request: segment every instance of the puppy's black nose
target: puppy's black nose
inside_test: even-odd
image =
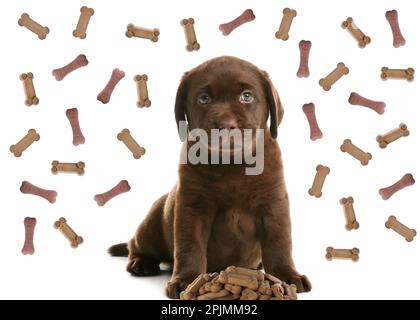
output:
[[[226,119],[221,121],[219,124],[219,130],[225,129],[230,130],[236,129],[238,128],[238,124],[236,120],[232,118],[228,119]]]

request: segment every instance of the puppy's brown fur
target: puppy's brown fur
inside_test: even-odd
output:
[[[255,129],[260,128],[265,129],[264,146],[264,169],[261,175],[245,175],[245,165],[181,164],[179,168],[179,181],[172,191],[156,201],[128,244],[121,244],[109,248],[112,255],[128,255],[127,271],[138,276],[147,276],[159,273],[159,262],[173,263],[173,275],[166,288],[167,295],[172,298],[178,298],[181,291],[201,273],[219,271],[231,265],[253,268],[263,265],[265,271],[287,282],[296,284],[299,292],[312,290],[308,279],[296,272],[291,253],[291,228],[288,197],[284,180],[280,149],[276,140],[278,127],[283,115],[283,109],[277,94],[267,74],[246,61],[231,57],[220,57],[206,62],[185,74],[178,89],[175,106],[175,121],[188,120],[189,129],[200,128],[206,130],[224,128]],[[255,101],[244,105],[238,98],[245,89],[252,92]],[[199,103],[198,98],[204,92],[212,99],[206,106]],[[266,126],[270,116],[270,129]]]

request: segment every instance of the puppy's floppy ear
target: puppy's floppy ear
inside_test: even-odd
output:
[[[273,139],[277,138],[277,128],[283,118],[284,110],[277,91],[271,81],[267,72],[261,70],[261,79],[264,90],[265,95],[268,106],[270,117],[270,132]]]
[[[186,122],[187,120],[187,114],[186,116],[187,108],[187,104],[189,85],[189,72],[185,73],[181,80],[181,82],[178,88],[176,96],[175,107],[174,112],[175,110],[175,118],[177,126],[179,136],[180,136],[181,141],[183,141],[187,138],[180,132],[180,122],[182,121]]]

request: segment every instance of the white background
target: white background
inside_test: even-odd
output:
[[[0,298],[67,298],[164,299],[164,287],[168,274],[149,279],[131,277],[125,271],[125,259],[107,257],[107,246],[129,239],[155,199],[170,190],[177,178],[177,163],[180,146],[173,117],[174,96],[182,74],[205,60],[221,55],[233,55],[250,61],[269,72],[285,106],[285,117],[280,127],[278,140],[282,149],[292,214],[294,255],[297,268],[312,280],[313,291],[300,299],[419,298],[420,241],[416,238],[411,244],[383,226],[391,213],[410,227],[420,230],[418,184],[406,189],[384,202],[377,193],[379,188],[388,186],[409,172],[420,178],[419,132],[420,122],[418,79],[411,83],[404,81],[380,81],[381,66],[396,68],[419,67],[420,46],[418,41],[417,8],[414,1],[312,1],[205,1],[88,1],[8,1],[1,3],[0,22],[2,33],[0,143],[1,182],[0,245]],[[127,179],[132,187],[132,191],[112,200],[104,207],[98,207],[92,196],[109,189],[122,179]],[[67,162],[86,161],[86,173],[83,177],[68,175],[53,176],[50,171],[52,159]],[[397,127],[400,122],[406,122],[412,134],[383,150],[378,147],[375,137]],[[55,80],[50,71],[68,63],[81,53],[86,54],[90,65],[71,74],[60,83]],[[51,204],[40,198],[20,193],[19,188],[23,179],[58,192],[57,203]],[[309,128],[301,107],[308,102],[316,103],[318,122],[324,134],[324,139],[313,142],[309,139]],[[20,251],[24,240],[23,220],[26,216],[37,217],[34,256],[23,256]],[[197,36],[202,47],[198,52],[187,53],[180,19],[194,16]],[[117,86],[109,104],[104,105],[95,99],[116,67],[126,71],[126,76]],[[74,147],[65,109],[77,106],[86,142],[83,146]],[[401,29],[407,41],[406,47],[393,48],[391,30],[385,18],[385,11],[398,8]],[[296,74],[299,61],[298,42],[303,39],[311,40],[310,79],[297,79]],[[311,186],[317,163],[331,167],[321,199],[310,198],[306,190]],[[35,74],[34,84],[41,103],[37,106],[26,107],[19,73],[31,71]],[[232,20],[248,8],[253,9],[257,18],[224,38],[218,28],[219,24]],[[323,92],[317,81],[328,74],[339,61],[350,67],[350,74],[335,84],[330,92]],[[360,247],[360,262],[340,261],[328,262],[325,258],[326,246],[341,248]],[[374,156],[367,168],[338,149],[346,137]],[[147,73],[152,108],[139,110],[133,75]],[[116,136],[123,128],[128,128],[147,152],[140,160],[135,160]],[[347,99],[352,91],[387,104],[385,114],[381,115],[362,107],[349,105]],[[339,24],[350,15],[373,42],[363,50]],[[339,198],[354,196],[356,214],[361,226],[358,231],[347,231]],[[61,216],[86,240],[76,251],[52,224]],[[124,36],[127,23],[151,28],[158,27],[161,32],[158,43]],[[24,11],[51,31],[43,42],[29,31],[17,25],[17,20]],[[33,127],[42,137],[17,159],[7,150]],[[288,41],[277,40],[274,35],[280,24],[283,8],[288,6],[297,10]],[[84,41],[72,36],[82,4],[95,9]]]

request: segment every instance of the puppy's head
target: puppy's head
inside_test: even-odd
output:
[[[175,107],[175,117],[179,129],[179,121],[187,121],[189,129],[202,129],[209,132],[213,129],[267,129],[267,121],[270,116],[270,130],[272,138],[277,138],[277,128],[283,116],[283,108],[276,90],[273,86],[266,72],[260,70],[251,63],[232,57],[225,56],[210,60],[185,73],[177,92]]]

